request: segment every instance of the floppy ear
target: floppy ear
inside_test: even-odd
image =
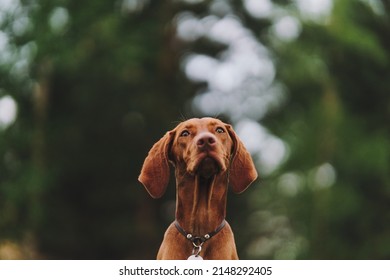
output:
[[[233,141],[233,146],[232,157],[230,165],[230,171],[229,176],[230,184],[234,193],[240,193],[246,190],[252,182],[256,179],[258,175],[251,157],[249,153],[246,149],[241,141],[230,125],[227,125],[228,132]]]
[[[149,152],[145,160],[140,174],[138,179],[144,186],[150,195],[154,198],[160,198],[164,194],[169,181],[169,162],[168,155],[172,140],[173,140],[173,132],[171,131],[165,134],[159,141],[155,143]]]

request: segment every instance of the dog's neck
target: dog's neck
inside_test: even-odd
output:
[[[203,235],[206,233],[214,231],[221,223],[224,219],[226,215],[227,189],[228,177],[227,172],[219,173],[207,178],[203,178],[198,175],[191,175],[187,173],[181,174],[176,170],[176,190],[177,194],[176,205],[176,219],[184,229],[194,235]]]

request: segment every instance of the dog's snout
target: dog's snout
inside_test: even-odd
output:
[[[216,138],[213,134],[209,133],[204,133],[200,135],[199,135],[196,141],[196,146],[197,144],[198,148],[204,148],[208,146],[213,146],[217,143]]]

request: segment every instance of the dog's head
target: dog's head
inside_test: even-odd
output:
[[[138,179],[145,187],[152,197],[156,198],[161,197],[164,193],[168,184],[169,178],[169,161],[178,169],[192,176],[199,176],[207,178],[222,173],[229,171],[229,180],[234,192],[239,193],[243,192],[257,177],[257,173],[250,155],[230,125],[213,118],[206,118],[198,119],[194,118],[181,123],[174,129],[168,132],[153,146],[145,160],[140,175]]]
[[[192,175],[198,175],[204,177],[209,177],[218,173],[226,171],[229,167],[230,159],[232,152],[233,142],[228,133],[228,126],[219,120],[210,118],[204,118],[202,119],[191,119],[180,124],[175,128],[175,132],[170,153],[170,158],[173,164],[177,167],[183,168],[187,172]]]

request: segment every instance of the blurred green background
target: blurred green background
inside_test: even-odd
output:
[[[97,1],[52,0],[0,0],[0,259],[154,259],[167,225],[174,219],[175,192],[173,179],[163,199],[152,200],[137,179],[144,158],[154,142],[181,120],[196,116],[216,116],[233,125],[254,158],[261,178],[240,196],[229,194],[227,217],[233,228],[240,257],[244,259],[390,259],[390,1],[380,0],[136,0]]]

